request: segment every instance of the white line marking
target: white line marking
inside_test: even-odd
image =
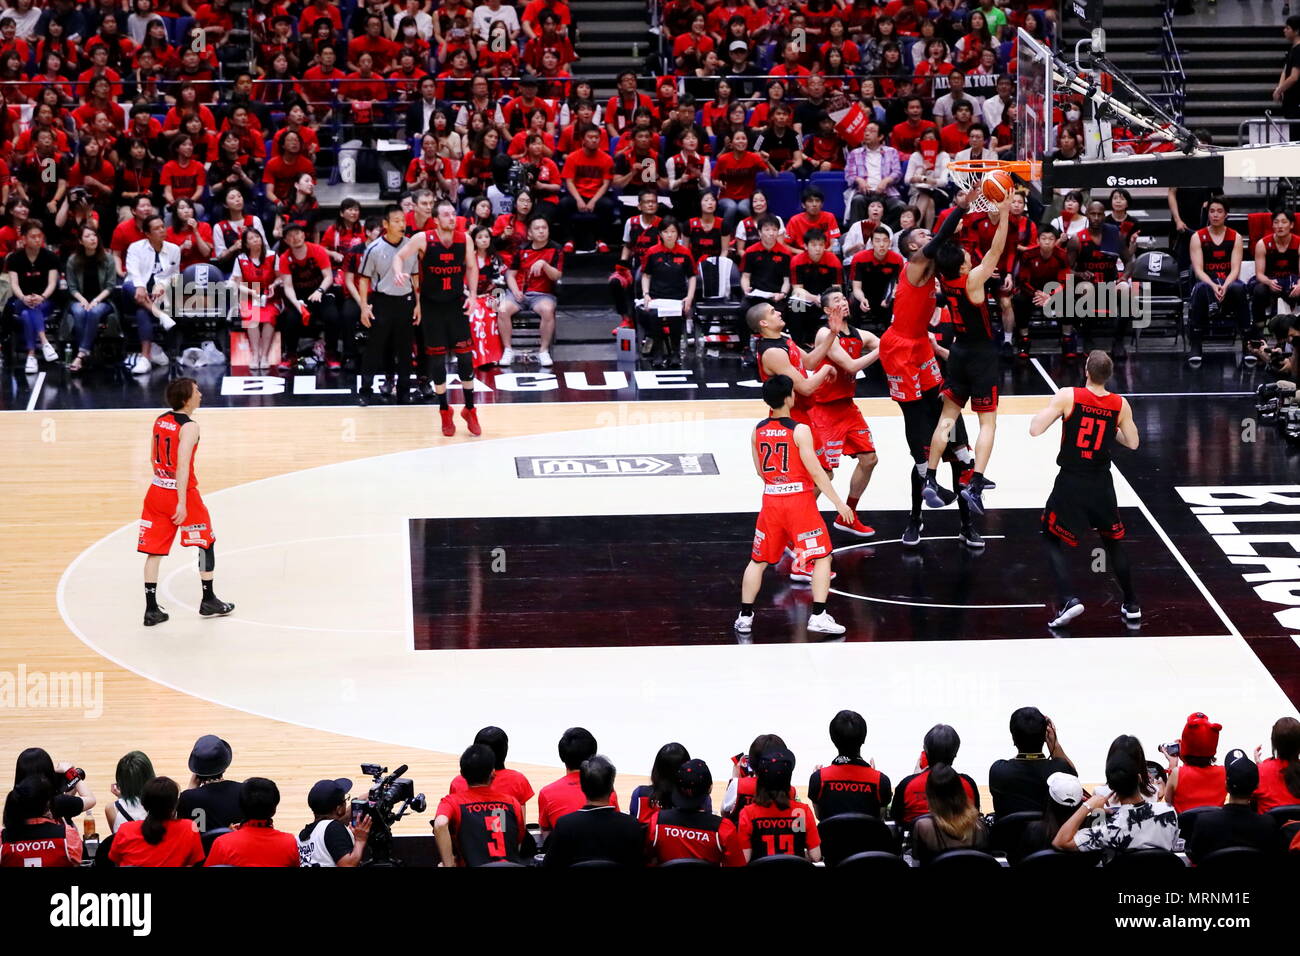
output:
[[[1046,371],[1037,358],[1031,358],[1030,363],[1039,373],[1049,386],[1050,394],[1055,394],[1060,388]]]
[[[36,402],[42,389],[47,373],[42,370],[38,375],[33,386],[26,408],[27,413],[35,409]]]

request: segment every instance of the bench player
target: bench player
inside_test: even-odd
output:
[[[1103,351],[1093,350],[1086,359],[1086,387],[1062,388],[1030,422],[1030,436],[1042,435],[1059,417],[1062,421],[1061,442],[1057,462],[1060,469],[1042,515],[1041,527],[1057,589],[1058,602],[1049,627],[1063,627],[1086,610],[1072,588],[1066,564],[1065,546],[1077,547],[1080,535],[1090,527],[1099,534],[1110,566],[1123,592],[1122,617],[1128,623],[1140,622],[1141,612],[1132,586],[1130,564],[1120,543],[1126,534],[1119,516],[1110,465],[1111,440],[1135,450],[1139,444],[1139,435],[1128,400],[1105,389],[1114,369],[1112,359]]]
[[[191,418],[202,402],[202,394],[194,378],[181,378],[168,383],[165,397],[172,410],[159,415],[153,426],[150,456],[153,473],[152,484],[145,496],[139,528],[138,551],[147,555],[144,571],[146,606],[143,622],[145,626],[154,626],[170,619],[168,613],[157,604],[156,591],[161,558],[169,553],[179,529],[182,546],[198,548],[203,597],[198,612],[205,617],[229,615],[236,606],[218,599],[212,591],[215,563],[214,536],[208,511],[199,493],[193,464],[199,438],[199,425]],[[179,494],[179,488],[185,488],[184,499]]]
[[[811,418],[825,450],[825,459],[828,470],[834,471],[843,455],[856,459],[857,465],[850,479],[849,493],[846,502],[854,514],[853,523],[845,524],[837,517],[832,527],[862,537],[871,537],[875,531],[857,517],[857,505],[865,491],[878,460],[870,430],[854,400],[857,373],[877,360],[879,349],[878,337],[849,325],[850,303],[839,286],[833,286],[822,294],[821,301],[827,324],[817,331],[815,343],[818,348],[829,341],[825,363],[834,364],[838,370],[835,378],[814,391]]]
[[[435,224],[411,238],[393,260],[393,277],[398,287],[405,286],[411,257],[419,255],[421,266],[418,275],[418,296],[414,314],[416,323],[424,326],[425,350],[440,412],[444,436],[454,436],[456,428],[446,393],[446,358],[449,351],[455,353],[465,406],[461,414],[471,435],[481,435],[474,399],[475,384],[471,337],[467,308],[467,289],[471,294],[478,284],[477,258],[466,234],[457,224],[456,206],[450,200],[442,199],[436,205]]]
[[[853,517],[853,512],[839,497],[818,460],[810,427],[791,418],[796,401],[796,383],[790,376],[777,373],[763,382],[763,399],[772,412],[754,428],[751,448],[755,471],[764,483],[763,503],[757,519],[751,559],[743,575],[740,613],[733,624],[736,631],[743,635],[751,633],[754,605],[766,566],[780,561],[787,546],[795,548],[795,567],[802,569],[811,564],[812,612],[806,627],[811,632],[836,635],[846,631],[825,609],[831,580],[831,547],[826,526],[816,504],[818,490],[828,498],[846,525]]]
[[[935,262],[942,289],[955,310],[954,340],[950,348],[942,397],[943,407],[931,439],[923,495],[929,507],[941,507],[950,500],[937,483],[936,471],[954,425],[969,399],[981,426],[975,447],[974,473],[959,493],[975,516],[984,513],[982,493],[986,486],[984,471],[991,455],[996,428],[999,371],[998,348],[988,306],[987,285],[998,267],[1009,229],[1011,196],[1009,192],[998,205],[998,224],[988,249],[978,265],[973,266],[970,252],[955,242],[945,242],[937,249]],[[972,526],[963,525],[962,538],[969,546],[983,547],[982,539]]]

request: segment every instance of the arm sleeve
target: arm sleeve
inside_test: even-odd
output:
[[[330,822],[325,831],[324,840],[325,846],[331,857],[335,862],[352,851],[354,845],[352,836],[347,826],[338,820]]]
[[[945,219],[939,230],[922,250],[922,255],[929,260],[934,258],[940,245],[947,241],[956,232],[965,212],[958,208],[954,208]]]

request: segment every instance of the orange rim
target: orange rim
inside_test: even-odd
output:
[[[1041,171],[1041,163],[1037,161],[1008,161],[989,159],[980,159],[976,160],[954,160],[949,162],[948,169],[952,171],[963,172],[982,175],[997,170],[1004,170],[1027,180],[1039,178]]]

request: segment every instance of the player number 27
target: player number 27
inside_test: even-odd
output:
[[[759,447],[762,458],[761,467],[764,472],[780,471],[782,473],[788,472],[788,445],[784,442],[775,444],[767,442],[762,442]],[[781,463],[779,470],[772,463],[773,454],[779,454]]]
[[[1101,448],[1104,440],[1107,425],[1106,421],[1095,418],[1086,418],[1081,422],[1077,434],[1076,443],[1079,448],[1089,448],[1096,450]]]

